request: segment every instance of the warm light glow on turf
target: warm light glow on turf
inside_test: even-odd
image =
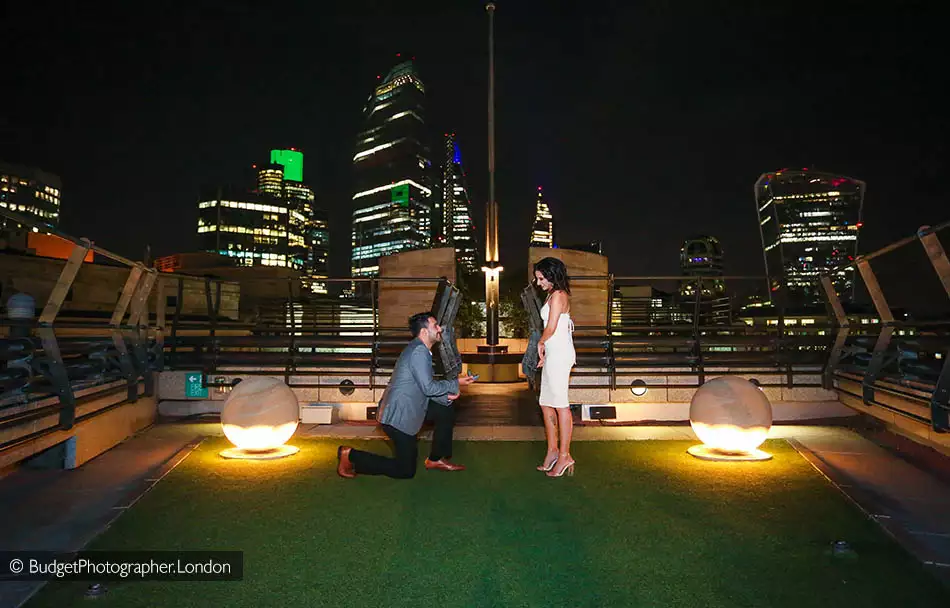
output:
[[[741,428],[736,426],[723,424],[717,425],[710,425],[699,422],[693,422],[692,427],[699,439],[708,447],[728,454],[745,453],[753,452],[764,442],[770,429],[764,427]]]
[[[223,430],[226,436],[236,447],[246,450],[265,450],[274,449],[286,443],[293,435],[298,425],[297,420],[280,425],[272,426],[263,425],[248,427],[244,427],[236,425],[222,424]]]

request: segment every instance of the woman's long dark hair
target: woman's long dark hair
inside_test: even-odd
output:
[[[551,257],[547,257],[534,264],[534,272],[540,272],[545,279],[552,283],[554,290],[561,290],[571,295],[569,277],[567,269],[565,265],[561,260]]]

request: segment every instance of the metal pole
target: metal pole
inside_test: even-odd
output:
[[[166,328],[166,302],[165,293],[166,281],[158,277],[156,285],[156,325],[155,338],[156,362],[158,371],[164,371],[164,364],[165,360],[164,353],[164,348]]]
[[[607,364],[610,370],[610,386],[611,390],[616,390],[616,370],[615,353],[613,343],[613,301],[614,283],[613,276],[609,275],[607,282],[607,309],[606,330]]]
[[[702,291],[702,278],[701,276],[696,279],[696,296],[694,304],[693,334],[694,340],[694,352],[696,364],[698,368],[699,379],[698,381],[699,385],[705,384],[705,374],[703,358],[702,342],[700,332],[701,301]]]
[[[294,299],[294,283],[292,277],[288,277],[288,309],[290,317],[290,339],[288,351],[288,358],[285,370],[285,383],[290,384],[290,377],[296,370],[296,351],[297,347],[296,340],[297,333],[296,314]]]
[[[172,365],[178,365],[177,353],[178,331],[182,309],[183,293],[183,277],[177,275],[177,290],[175,310],[172,322],[171,333],[171,357]]]
[[[375,390],[375,373],[378,363],[378,342],[379,338],[378,325],[376,285],[375,279],[370,280],[370,292],[372,316],[372,338],[370,360],[369,385],[371,390]]]
[[[489,191],[487,231],[486,243],[487,247],[486,258],[488,262],[497,261],[495,239],[497,235],[495,228],[496,219],[495,214],[495,164],[494,131],[494,17],[495,7],[494,3],[489,2],[486,7],[489,17],[489,75],[488,108],[488,145]]]
[[[499,264],[498,237],[498,208],[495,196],[495,160],[494,137],[494,18],[495,4],[491,1],[485,6],[489,16],[489,84],[488,107],[488,153],[489,175],[489,199],[486,206],[487,221],[486,226],[486,265],[482,268],[485,273],[486,305],[486,342],[489,347],[497,346],[499,342],[499,284],[502,268]]]

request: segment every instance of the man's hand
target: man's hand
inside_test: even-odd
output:
[[[471,384],[475,382],[475,378],[472,376],[465,375],[467,376],[461,376],[457,379],[460,386],[465,386]]]
[[[460,397],[460,393],[455,393],[457,394],[451,394],[447,396],[447,398],[450,402],[456,400]]]

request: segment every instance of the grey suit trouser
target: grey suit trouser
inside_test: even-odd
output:
[[[356,473],[366,475],[383,475],[394,478],[407,479],[414,477],[418,462],[418,452],[417,437],[403,432],[389,425],[384,424],[380,426],[393,443],[393,458],[354,449],[348,455]],[[452,457],[452,444],[455,415],[454,405],[446,406],[430,402],[425,418],[434,422],[433,440],[429,460],[434,461]]]

